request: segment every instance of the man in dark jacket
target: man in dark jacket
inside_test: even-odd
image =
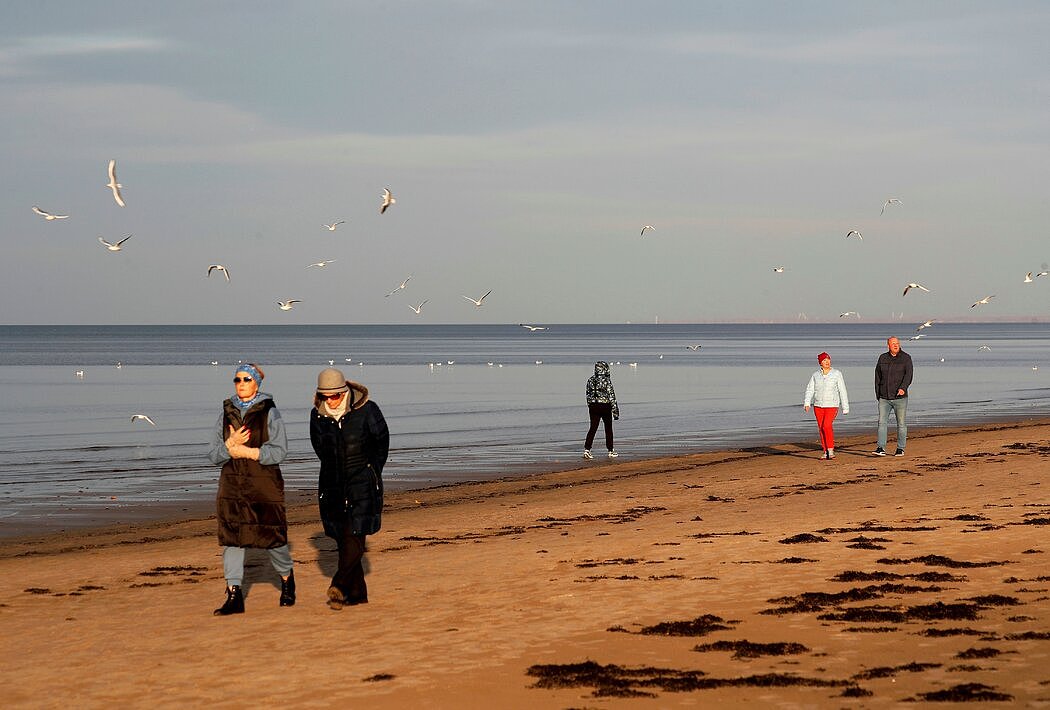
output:
[[[892,408],[895,415],[897,428],[897,445],[895,456],[903,456],[906,443],[907,430],[906,417],[908,398],[908,389],[912,381],[913,371],[912,360],[909,354],[901,350],[898,337],[890,337],[887,341],[888,351],[881,354],[875,368],[875,393],[877,398],[879,415],[877,447],[873,454],[880,456],[886,456],[887,433],[889,414]]]

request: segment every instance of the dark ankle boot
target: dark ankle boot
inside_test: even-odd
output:
[[[296,600],[295,587],[294,572],[290,570],[287,579],[282,579],[282,585],[279,605],[282,607],[290,606],[294,606]]]
[[[240,586],[235,585],[226,589],[226,599],[223,605],[212,613],[215,615],[227,615],[244,613],[245,609],[243,596]]]

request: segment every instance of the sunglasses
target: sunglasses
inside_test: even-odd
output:
[[[334,394],[320,394],[320,397],[327,400],[337,400],[341,398],[345,395],[345,392],[342,392]]]
[[[252,377],[236,377],[232,379],[234,383],[242,383],[242,382],[246,383],[254,381]]]

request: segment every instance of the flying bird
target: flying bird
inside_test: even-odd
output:
[[[1023,283],[1032,283],[1033,281],[1033,272],[1027,272],[1023,280]]]
[[[332,260],[324,260],[317,262],[311,264],[306,267],[307,268],[315,267],[322,268],[326,267],[327,265],[337,260],[334,259]]]
[[[880,216],[883,214],[887,206],[895,205],[902,206],[903,204],[901,200],[893,197],[887,199],[884,203],[882,207],[882,211],[880,212]]]
[[[59,215],[50,213],[34,205],[32,208],[33,212],[43,217],[48,221],[59,220],[68,218],[68,215]]]
[[[926,328],[932,327],[935,321],[933,320],[927,320],[916,328],[916,332],[920,332],[922,330]]]
[[[773,267],[772,269],[774,273],[784,273],[785,269],[786,268],[781,266],[779,267]]]
[[[106,247],[110,251],[114,252],[121,251],[123,244],[133,236],[129,234],[125,237],[114,244],[107,241],[100,236],[97,240]]]
[[[224,275],[227,282],[231,281],[230,280],[230,276],[228,270],[224,265],[220,264],[213,264],[208,267],[207,275],[209,278],[213,270],[217,270],[221,271]]]
[[[344,220],[340,220],[329,224],[323,224],[322,226],[328,230],[334,232],[338,226],[338,225],[343,224],[347,221]]]
[[[841,318],[853,316],[860,318],[860,313],[853,311],[848,311],[839,314],[840,319]]]
[[[1037,278],[1040,277],[1047,276],[1050,272],[1050,271],[1044,270],[1035,274]]]
[[[860,240],[864,240],[862,235],[859,231],[855,230],[850,230],[846,235],[847,240],[850,236],[856,235]]]
[[[535,326],[527,324],[519,323],[519,327],[520,326],[527,329],[531,332],[541,331],[543,330],[547,330],[547,327]]]
[[[645,232],[648,230],[655,230],[655,227],[651,225],[644,225],[641,230],[640,235],[644,237]]]
[[[918,289],[926,292],[930,292],[930,290],[922,285],[921,284],[912,282],[906,285],[902,294],[902,297],[906,295],[910,289]]]
[[[424,304],[428,302],[429,299],[425,299],[417,306],[408,305],[409,308],[418,315],[421,315],[421,310]]]
[[[120,192],[121,184],[117,180],[115,164],[115,160],[110,159],[108,166],[109,183],[105,185],[111,189],[114,199],[120,207],[125,207],[126,205]]]
[[[384,189],[382,197],[382,203],[380,209],[380,214],[382,214],[392,205],[396,203],[396,200],[393,196],[389,189]]]
[[[151,425],[156,426],[155,422],[147,415],[143,414],[135,414],[131,416],[130,421],[133,422],[140,419],[146,421]]]
[[[468,296],[463,295],[462,297],[471,302],[477,307],[481,307],[484,300],[493,290],[490,290],[487,292],[478,299],[474,299]]]
[[[927,337],[927,335],[921,333],[910,337],[909,340],[918,340],[922,338]]]
[[[693,345],[690,345],[684,346],[688,349],[695,352],[701,349],[703,345],[697,344]]]
[[[991,298],[995,298],[995,295],[989,295],[984,298],[977,301],[970,306],[973,308],[979,305],[988,304]]]
[[[981,345],[976,349],[979,351],[991,351],[991,347],[986,345]]]
[[[408,282],[412,277],[411,275],[401,282],[400,285],[390,292],[384,295],[388,297],[406,288]]]
[[[302,301],[294,299],[286,301],[278,301],[279,308],[283,311],[290,311],[296,303],[300,303]]]

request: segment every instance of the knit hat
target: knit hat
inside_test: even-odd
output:
[[[319,373],[317,381],[317,392],[320,394],[334,394],[340,392],[344,392],[349,389],[346,378],[340,370],[333,368],[327,368]]]
[[[818,364],[823,362],[823,360],[827,358],[830,359],[830,357],[827,352],[821,352],[818,356]]]

